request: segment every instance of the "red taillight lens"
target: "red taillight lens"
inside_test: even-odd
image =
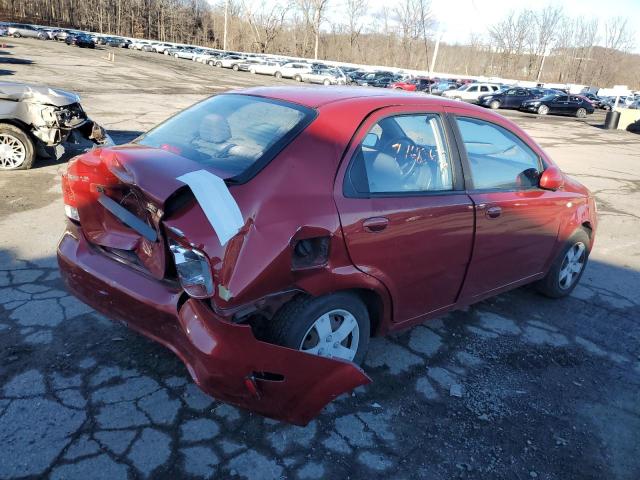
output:
[[[62,175],[61,183],[62,185],[63,198],[65,214],[68,218],[74,221],[79,222],[80,220],[77,208],[77,200],[74,194],[70,184],[68,174],[66,173]]]

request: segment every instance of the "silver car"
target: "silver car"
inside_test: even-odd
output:
[[[332,68],[324,68],[314,69],[309,72],[300,74],[302,82],[330,85],[345,85],[347,81],[346,76],[339,68]]]
[[[8,35],[12,36],[15,38],[25,37],[36,38],[41,38],[46,37],[46,33],[45,33],[40,29],[30,25],[13,25],[8,28]]]
[[[52,152],[57,158],[65,152],[61,144],[71,136],[80,143],[83,138],[102,145],[112,143],[104,129],[89,119],[80,104],[78,96],[74,93],[43,86],[12,82],[0,82],[0,170],[30,169],[37,156],[50,156]]]

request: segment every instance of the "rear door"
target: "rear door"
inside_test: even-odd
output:
[[[458,155],[447,129],[442,107],[427,110],[405,107],[391,107],[380,110],[367,119],[359,129],[340,167],[334,193],[350,257],[356,267],[380,280],[392,295],[394,322],[418,322],[428,314],[445,308],[456,301],[471,253],[474,220],[472,203],[464,189]]]
[[[502,289],[510,288],[540,275],[544,270],[553,252],[559,229],[560,218],[566,209],[566,201],[555,192],[539,189],[538,182],[544,167],[541,157],[525,142],[503,125],[492,123],[496,120],[490,117],[484,118],[468,117],[468,112],[460,112],[453,122],[462,148],[468,192],[475,205],[476,227],[474,250],[461,296],[461,301],[475,302],[481,297],[493,294]]]

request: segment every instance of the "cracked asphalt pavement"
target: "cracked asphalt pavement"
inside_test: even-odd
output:
[[[95,312],[66,293],[56,270],[55,247],[65,223],[58,179],[65,162],[42,162],[33,171],[0,173],[0,478],[107,479],[136,478],[355,479],[639,479],[640,475],[640,245],[640,136],[597,128],[601,115],[585,120],[507,113],[545,147],[564,170],[596,192],[601,223],[590,263],[579,286],[569,298],[555,301],[539,296],[531,288],[521,288],[435,320],[398,335],[374,339],[364,367],[374,383],[332,403],[305,428],[282,424],[220,403],[199,391],[175,355]],[[226,88],[281,83],[271,78],[222,70],[152,54],[116,50],[116,64],[106,61],[104,50],[89,51],[50,42],[23,39],[10,41],[9,56],[33,60],[32,64],[8,64],[12,80],[37,82],[77,91],[91,117],[106,127],[118,141],[125,141],[199,99]]]

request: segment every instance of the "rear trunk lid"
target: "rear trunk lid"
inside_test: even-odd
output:
[[[69,164],[65,180],[67,184],[65,195],[70,194],[77,210],[82,229],[88,241],[108,254],[124,262],[145,270],[157,279],[166,278],[169,269],[167,263],[168,253],[162,221],[181,191],[188,190],[187,185],[176,178],[187,173],[203,169],[202,165],[167,150],[135,145],[127,145],[104,149],[95,149],[79,157]],[[223,172],[207,169],[223,179],[230,177]]]

